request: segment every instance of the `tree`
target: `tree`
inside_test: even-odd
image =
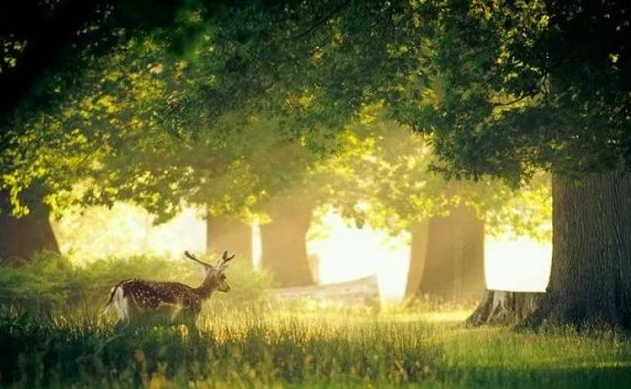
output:
[[[414,297],[418,290],[423,277],[427,254],[428,240],[428,230],[429,228],[427,220],[413,224],[410,228],[409,231],[411,235],[410,250],[410,261],[406,283],[405,296],[408,297]]]
[[[0,98],[0,190],[2,194],[0,201],[0,214],[4,231],[0,240],[0,257],[24,256],[41,249],[57,250],[57,245],[48,222],[49,214],[55,207],[49,195],[69,189],[62,184],[51,183],[52,170],[60,171],[74,163],[75,172],[77,161],[86,162],[81,156],[91,138],[83,137],[75,124],[60,131],[59,122],[53,118],[58,114],[70,122],[67,112],[59,112],[58,104],[68,101],[91,63],[132,37],[160,27],[179,31],[176,35],[191,33],[186,21],[174,16],[188,7],[174,2],[123,2],[116,0],[83,1],[67,0],[48,2],[26,0],[18,2],[5,2],[0,7],[0,45],[4,48],[0,54],[0,89],[5,91]],[[66,141],[64,152],[78,145],[75,154],[65,159],[51,158],[52,150]],[[68,178],[57,176],[58,181],[69,182]],[[73,172],[65,172],[65,177]],[[54,159],[56,163],[48,165]]]
[[[546,320],[577,325],[593,324],[625,328],[631,327],[631,319],[627,297],[631,287],[626,281],[631,265],[628,255],[631,251],[631,239],[629,235],[631,223],[631,179],[628,172],[614,171],[584,176],[579,186],[571,178],[560,176],[553,179],[553,197],[555,204],[553,214],[553,259],[548,292],[538,309],[526,319],[526,325],[538,325]]]
[[[552,172],[553,222],[553,246],[552,271],[547,292],[536,311],[525,321],[524,325],[535,326],[547,323],[588,327],[593,325],[628,328],[631,322],[628,309],[631,284],[626,272],[631,256],[628,241],[631,231],[628,215],[629,158],[631,66],[628,4],[616,1],[595,2],[549,0],[514,4],[454,2],[440,11],[442,30],[436,46],[435,67],[445,82],[444,100],[434,107],[418,110],[416,128],[433,132],[441,166],[447,174],[458,177],[500,176],[516,184],[527,180],[534,170],[543,168]]]
[[[360,226],[367,224],[393,232],[407,231],[411,233],[411,250],[407,289],[410,296],[432,295],[443,299],[469,300],[481,297],[485,287],[484,270],[484,242],[485,232],[491,235],[512,232],[545,238],[550,237],[545,228],[550,211],[548,206],[549,188],[546,178],[539,177],[518,193],[499,181],[483,180],[478,182],[448,181],[430,168],[436,160],[428,139],[395,122],[387,119],[385,110],[379,106],[366,108],[355,123],[347,126],[341,137],[338,156],[321,163],[311,180],[319,183],[322,196],[341,212],[342,216]]]
[[[38,203],[37,193],[35,196],[34,201],[31,205],[29,214],[21,218],[15,218],[0,213],[0,262],[12,260],[17,258],[21,259],[30,257],[34,252],[42,249],[55,252],[59,252],[58,244],[49,222],[50,212],[49,206],[44,203]],[[0,204],[5,204],[8,202],[7,193],[0,191]]]
[[[304,198],[289,197],[281,200],[276,199],[269,209],[270,223],[261,225],[261,243],[262,255],[261,262],[263,268],[269,270],[279,284],[285,287],[302,286],[314,284],[314,277],[311,273],[307,256],[306,235],[312,220],[313,204]]]
[[[208,153],[209,144],[226,151],[221,118],[234,112],[245,113],[246,122],[262,112],[293,119],[279,128],[290,138],[304,143],[304,131],[341,126],[367,100],[374,100],[406,82],[399,68],[408,67],[421,76],[415,45],[404,46],[420,38],[417,5],[396,6],[388,2],[360,3],[311,2],[282,4],[261,2],[225,3],[188,2],[179,6],[168,1],[162,8],[145,3],[87,2],[76,12],[71,0],[52,4],[28,3],[36,8],[20,9],[17,14],[39,11],[52,16],[52,29],[60,35],[42,36],[35,25],[7,23],[2,38],[9,50],[2,64],[10,69],[2,74],[3,83],[23,82],[24,95],[16,96],[2,123],[1,176],[0,188],[10,193],[6,211],[18,216],[27,212],[28,205],[21,199],[35,181],[42,182],[42,199],[58,211],[69,203],[110,205],[118,199],[132,200],[163,217],[175,214],[184,199],[199,203],[200,187],[209,174],[214,175],[227,165],[241,173],[239,156],[220,156],[218,164]],[[67,71],[60,70],[56,48],[63,48],[76,66]],[[50,38],[52,49],[41,51],[43,61],[34,60],[38,46]],[[138,16],[146,17],[142,5],[150,6],[150,17],[138,24]],[[72,20],[57,31],[58,20]],[[52,76],[39,80],[38,75],[44,72]],[[25,78],[10,76],[24,71]],[[238,196],[239,200],[250,201],[249,196]],[[180,47],[174,53],[164,48]]]
[[[214,217],[210,215],[206,215],[206,253],[217,253],[227,251],[234,253],[245,263],[251,266],[253,261],[252,250],[252,225],[224,216]]]
[[[416,291],[418,295],[430,295],[442,298],[444,300],[461,299],[479,299],[485,289],[484,266],[484,224],[477,216],[475,210],[464,206],[456,206],[449,209],[449,217],[431,217],[428,224],[428,231],[424,270]]]

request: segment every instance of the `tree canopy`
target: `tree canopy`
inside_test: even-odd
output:
[[[9,192],[13,211],[18,214],[27,212],[28,202],[19,199],[32,184],[41,187],[48,203],[59,205],[65,203],[58,194],[79,193],[86,204],[109,203],[114,199],[133,198],[152,210],[171,214],[193,181],[192,171],[207,175],[226,169],[213,158],[231,162],[242,156],[227,157],[220,146],[234,127],[249,126],[263,116],[275,117],[281,132],[291,139],[310,145],[309,138],[327,138],[326,132],[341,127],[365,102],[380,98],[401,88],[409,72],[401,72],[402,67],[422,75],[418,51],[423,46],[410,44],[425,35],[415,33],[420,28],[418,5],[394,5],[387,2],[343,4],[330,10],[328,4],[314,3],[268,5],[263,1],[235,5],[194,3],[188,9],[175,12],[178,25],[142,30],[120,41],[102,56],[78,45],[73,56],[90,66],[78,73],[73,69],[52,72],[53,77],[41,83],[42,90],[62,96],[49,107],[23,105],[4,128],[7,147],[2,147],[3,174],[2,189]],[[184,49],[175,56],[171,49],[177,42],[180,23],[195,32]],[[84,191],[71,190],[78,182]],[[209,150],[217,152],[208,160]],[[195,153],[201,148],[207,148],[205,153]],[[304,135],[316,132],[314,137]]]
[[[616,169],[621,160],[629,164],[629,35],[628,6],[616,1],[591,2],[577,1],[506,2],[502,1],[480,2],[458,1],[443,4],[440,13],[440,31],[434,47],[436,51],[434,66],[444,92],[443,98],[434,106],[417,111],[412,123],[419,129],[436,133],[435,144],[447,172],[456,176],[498,175],[517,183],[540,168],[576,176],[586,173]]]

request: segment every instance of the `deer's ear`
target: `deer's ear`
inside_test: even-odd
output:
[[[222,256],[222,259],[225,260],[227,259],[228,252],[226,251],[225,250]]]
[[[229,257],[225,258],[225,260],[226,262],[232,260],[235,256],[235,254],[234,254]]]

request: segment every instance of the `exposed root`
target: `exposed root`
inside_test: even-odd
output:
[[[496,324],[516,324],[530,316],[538,307],[540,302],[545,294],[537,292],[517,292],[498,290],[487,290],[482,300],[476,309],[469,317],[466,321],[467,326],[493,325]]]

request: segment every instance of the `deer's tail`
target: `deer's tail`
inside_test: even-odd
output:
[[[132,279],[127,279],[118,283],[111,289],[107,303],[106,303],[104,311],[101,314],[101,316],[105,315],[109,310],[113,302],[117,290],[122,287],[123,284],[131,280]]]
[[[127,279],[118,283],[111,289],[107,303],[106,303],[104,311],[101,314],[101,316],[106,315],[109,310],[111,306],[115,296],[116,292],[121,286],[121,285],[130,280]]]
[[[111,306],[117,289],[118,289],[119,285],[120,284],[117,284],[111,289],[108,300],[102,313],[101,312],[101,316],[104,316],[109,310]]]

